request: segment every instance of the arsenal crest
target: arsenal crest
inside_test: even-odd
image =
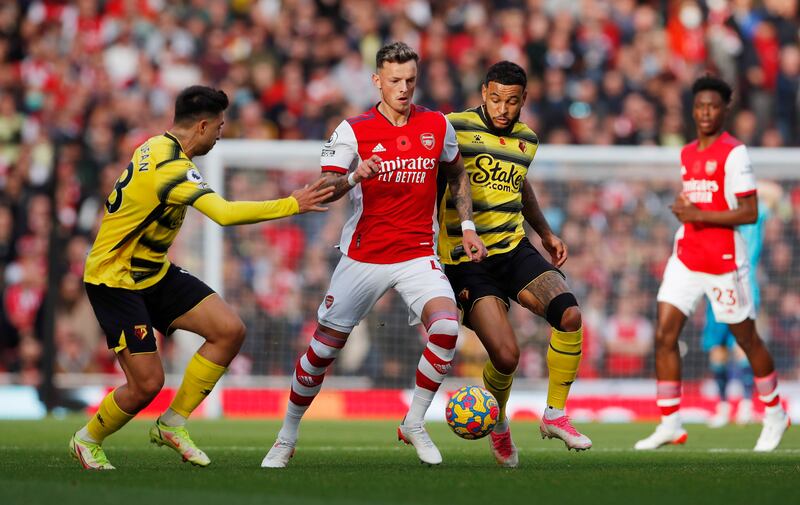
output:
[[[148,325],[135,325],[134,328],[134,332],[135,336],[141,340],[142,340],[148,335],[147,326]]]
[[[324,300],[325,308],[330,309],[334,301],[334,296],[329,294],[325,296]]]
[[[717,161],[715,160],[707,160],[705,166],[705,173],[709,176],[713,175],[717,168]]]
[[[429,150],[432,150],[435,144],[435,136],[431,133],[424,133],[420,135],[420,140],[423,146]]]

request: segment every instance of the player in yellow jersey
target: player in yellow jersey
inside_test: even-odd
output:
[[[514,331],[507,317],[510,299],[547,320],[552,327],[547,359],[549,374],[547,405],[540,424],[541,437],[561,438],[569,449],[583,450],[591,447],[591,441],[573,427],[564,411],[567,395],[576,375],[581,355],[582,330],[580,309],[559,268],[567,259],[567,247],[552,231],[540,209],[534,192],[526,177],[538,146],[538,137],[518,118],[526,97],[527,78],[523,68],[505,60],[490,67],[482,88],[483,103],[480,107],[447,116],[456,131],[458,143],[471,183],[474,223],[477,232],[490,254],[481,264],[469,261],[461,245],[461,224],[450,197],[449,191],[445,191],[439,207],[439,253],[463,313],[463,323],[475,331],[487,350],[490,360],[485,366],[483,376],[486,388],[494,394],[500,406],[500,419],[491,437],[491,449],[499,464],[514,468],[518,463],[518,455],[512,440],[505,410],[513,378],[519,359],[519,347]],[[552,261],[548,262],[530,243],[522,227],[525,220],[539,236]]]
[[[192,86],[182,91],[176,99],[173,129],[151,138],[138,147],[106,203],[106,212],[86,263],[84,278],[87,293],[98,320],[106,335],[109,348],[114,350],[126,377],[126,383],[108,394],[102,401],[96,414],[70,440],[70,452],[86,469],[113,470],[101,446],[104,439],[118,430],[153,400],[164,384],[164,371],[157,350],[154,329],[166,335],[179,328],[200,334],[206,340],[188,364],[183,381],[171,405],[150,430],[150,442],[175,449],[184,460],[200,466],[207,466],[211,459],[192,442],[185,428],[186,419],[210,392],[239,350],[245,335],[245,326],[231,307],[207,285],[167,259],[167,252],[181,226],[188,206],[192,206],[221,225],[253,223],[311,211],[325,211],[319,204],[331,196],[332,188],[322,189],[324,180],[293,192],[290,197],[272,201],[230,202],[219,196],[206,183],[191,158],[208,153],[219,138],[229,100],[224,92],[203,86]]]

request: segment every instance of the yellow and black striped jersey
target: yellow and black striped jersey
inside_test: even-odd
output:
[[[177,138],[168,132],[149,139],[136,149],[130,163],[116,183],[114,189],[105,203],[106,209],[97,237],[87,259],[84,277],[85,282],[129,289],[143,289],[154,284],[163,277],[169,264],[166,255],[182,224],[188,207],[205,194],[212,193],[194,164],[183,151]]]
[[[489,255],[504,253],[514,248],[524,236],[522,208],[522,187],[538,147],[538,137],[526,124],[519,122],[501,132],[492,126],[490,120],[486,118],[482,106],[462,112],[448,114],[447,118],[455,129],[460,150],[470,182],[473,205],[473,219],[477,232],[487,247]],[[460,220],[448,187],[439,205],[439,226],[438,252],[444,264],[457,264],[468,260],[461,243],[462,235]]]
[[[152,286],[166,274],[169,263],[166,253],[176,237],[184,219],[188,206],[193,206],[219,224],[224,225],[253,223],[293,215],[299,212],[299,203],[293,196],[271,201],[227,201],[210,189],[192,161],[185,154],[177,138],[168,132],[149,139],[136,149],[130,163],[116,183],[113,191],[105,203],[106,209],[99,231],[86,262],[84,281],[91,284],[138,290]]]

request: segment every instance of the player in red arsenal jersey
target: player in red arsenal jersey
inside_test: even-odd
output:
[[[339,246],[343,255],[334,272],[328,292],[318,310],[318,325],[309,347],[296,364],[285,419],[276,441],[262,462],[262,467],[273,468],[285,467],[294,452],[300,420],[319,391],[326,371],[338,355],[351,331],[367,314],[379,298],[390,288],[394,288],[409,306],[409,324],[424,323],[429,339],[416,371],[416,384],[410,409],[398,429],[399,439],[413,445],[422,461],[431,465],[441,463],[441,455],[425,429],[423,419],[436,391],[449,370],[454,354],[459,325],[454,294],[435,254],[435,207],[437,192],[437,172],[440,167],[447,176],[462,223],[464,249],[474,262],[486,257],[486,248],[474,231],[470,186],[459,152],[454,129],[442,114],[411,104],[416,83],[418,55],[403,42],[384,46],[377,54],[373,82],[380,92],[381,101],[366,113],[342,121],[323,148],[321,159],[323,175],[334,188],[333,201],[349,192],[355,211],[344,227]]]
[[[755,315],[745,246],[736,226],[757,221],[758,207],[755,180],[745,146],[723,130],[733,91],[727,83],[715,77],[705,75],[693,84],[693,113],[698,139],[684,147],[681,153],[681,171],[683,191],[677,195],[672,211],[683,224],[676,234],[674,251],[667,264],[658,294],[658,316],[655,351],[657,383],[657,404],[661,411],[661,422],[652,435],[636,443],[635,449],[654,449],[667,444],[682,444],[688,439],[679,416],[681,371],[678,338],[684,324],[702,296],[707,294],[717,321],[727,324],[752,366],[759,397],[765,404],[763,428],[755,447],[755,451],[771,451],[777,447],[790,422],[777,394],[777,377],[772,358],[756,331]]]

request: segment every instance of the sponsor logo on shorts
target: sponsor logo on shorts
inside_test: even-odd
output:
[[[334,302],[334,296],[329,294],[325,296],[324,302],[326,309],[330,309]]]
[[[141,340],[143,340],[148,334],[147,325],[135,325],[134,328],[134,332],[135,336]]]

